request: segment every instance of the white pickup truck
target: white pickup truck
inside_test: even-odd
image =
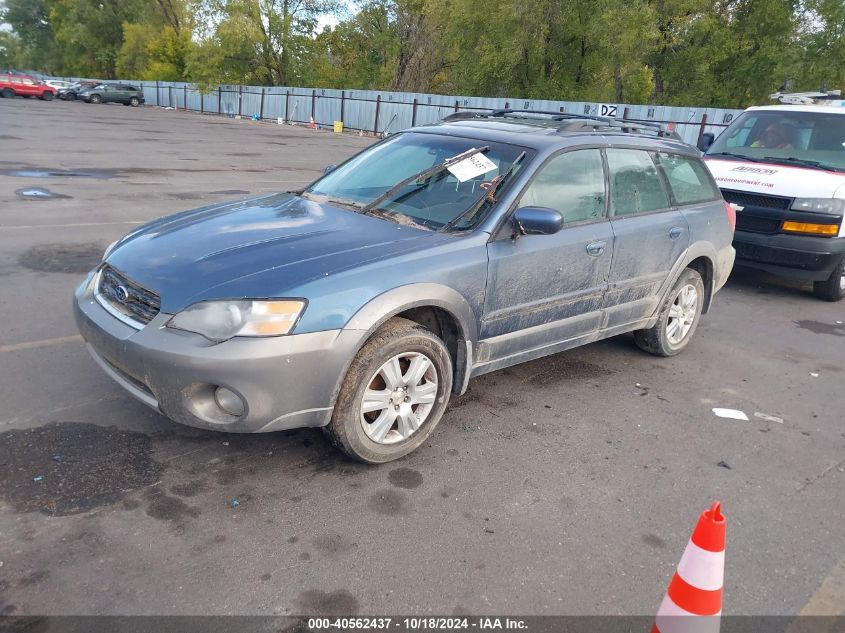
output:
[[[825,94],[824,105],[813,103],[813,97],[792,98],[776,94],[783,101],[800,104],[751,107],[734,120],[714,141],[712,135],[704,135],[700,149],[705,150],[705,160],[725,198],[738,211],[734,243],[737,265],[761,269],[778,275],[812,281],[815,295],[829,301],[840,301],[845,295],[845,151],[845,101],[834,101]]]

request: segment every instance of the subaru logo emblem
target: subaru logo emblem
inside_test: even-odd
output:
[[[115,298],[122,303],[126,301],[129,298],[130,294],[125,286],[120,285],[115,288]]]

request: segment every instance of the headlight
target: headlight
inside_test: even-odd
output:
[[[794,211],[795,210],[824,213],[828,213],[842,215],[845,208],[845,200],[838,198],[796,198],[791,207]]]
[[[260,337],[286,335],[291,331],[306,305],[302,300],[231,300],[229,301],[210,301],[197,303],[188,307],[171,318],[166,325],[168,327],[197,333],[215,342],[221,342],[237,336],[250,337]]]

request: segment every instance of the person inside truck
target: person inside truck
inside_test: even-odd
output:
[[[756,147],[774,149],[794,149],[794,144],[793,140],[794,136],[791,126],[778,122],[774,122],[767,126],[763,132],[751,145],[751,147]]]

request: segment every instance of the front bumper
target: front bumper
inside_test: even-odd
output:
[[[90,353],[101,368],[131,395],[177,422],[195,427],[232,432],[265,432],[301,427],[316,427],[328,424],[337,392],[348,365],[359,347],[363,332],[339,330],[266,338],[237,338],[215,345],[202,336],[163,327],[171,315],[161,313],[139,331],[112,316],[94,299],[91,275],[75,292],[74,313],[77,325]],[[245,413],[238,417],[227,414],[216,405],[213,390],[221,385],[240,395],[246,405]]]
[[[783,234],[768,235],[742,231],[736,231],[734,239],[737,265],[760,269],[780,276],[812,281],[822,281],[828,279],[834,269],[845,255],[845,238],[833,238]]]

